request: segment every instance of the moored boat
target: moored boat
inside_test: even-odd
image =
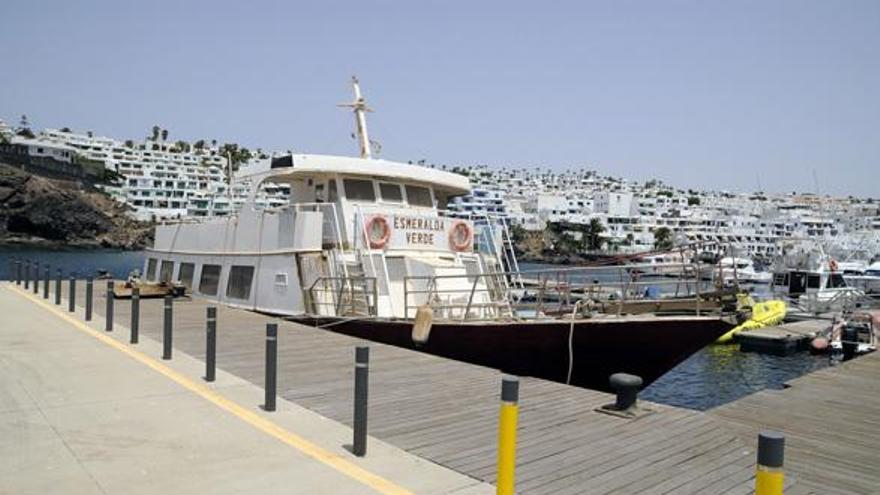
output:
[[[736,325],[735,297],[696,277],[691,280],[640,280],[624,267],[604,267],[520,273],[504,218],[446,213],[450,199],[470,192],[467,177],[439,170],[373,158],[365,120],[366,104],[355,81],[354,115],[362,153],[359,158],[300,154],[285,154],[244,168],[235,179],[251,184],[251,200],[234,216],[172,222],[159,225],[143,271],[147,281],[181,283],[194,295],[237,307],[275,314],[374,341],[412,348],[523,375],[530,375],[587,387],[606,388],[609,374],[621,371],[641,375],[647,384]],[[287,184],[292,192],[289,207],[257,209],[253,194],[265,183]],[[412,337],[417,314],[428,315],[423,339]],[[671,266],[679,272],[702,273],[698,261]],[[523,281],[527,276],[544,282],[531,296]]]

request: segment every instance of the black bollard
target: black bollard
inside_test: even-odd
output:
[[[858,345],[858,332],[856,328],[849,325],[845,325],[841,333],[841,345],[843,353],[843,360],[846,361],[850,360],[855,357]]]
[[[69,279],[69,301],[68,308],[69,312],[75,312],[75,285],[76,283],[75,278],[72,274]]]
[[[638,393],[643,383],[642,379],[637,376],[624,373],[616,373],[610,376],[610,386],[617,391],[615,407],[618,411],[625,411],[636,405]]]
[[[85,309],[85,321],[91,321],[92,317],[93,301],[93,280],[90,276],[86,278]]]
[[[57,273],[55,288],[55,305],[61,305],[62,281],[62,270],[58,268]]]
[[[25,263],[24,284],[24,289],[28,291],[30,284],[31,273],[30,262],[28,259]]]
[[[43,293],[43,298],[48,300],[49,296],[50,274],[50,266],[47,264],[45,267]]]
[[[369,363],[369,347],[365,346],[356,347],[355,364],[354,410],[352,453],[357,456],[362,457],[366,454],[367,442],[368,406],[368,385]]]
[[[206,335],[206,358],[205,362],[206,366],[205,379],[208,383],[215,381],[216,367],[216,307],[207,307]]]
[[[113,280],[107,280],[105,316],[105,331],[110,333],[113,329],[114,323],[114,284]]]
[[[170,295],[166,295],[164,301],[163,339],[163,352],[162,359],[169,360],[172,358],[172,311],[173,297]]]
[[[138,287],[132,287],[131,304],[131,314],[130,337],[130,344],[137,344],[139,337],[139,312],[140,296]]]
[[[15,264],[16,266],[16,285],[21,285],[22,273],[22,263],[20,260],[16,260]]]
[[[266,351],[265,374],[265,395],[264,410],[269,411],[275,411],[276,407],[276,390],[277,368],[277,324],[273,323],[268,323],[266,327]]]
[[[34,294],[39,294],[39,280],[40,278],[39,263],[35,262],[33,268],[33,287],[32,289]]]

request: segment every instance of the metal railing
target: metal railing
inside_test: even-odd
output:
[[[550,269],[512,273],[503,271],[477,274],[404,276],[404,317],[409,318],[419,306],[431,306],[436,318],[465,320],[486,318],[509,317],[520,319],[539,318],[549,315],[570,313],[578,301],[592,303],[581,305],[585,309],[622,314],[641,311],[636,309],[637,303],[655,303],[674,302],[679,311],[690,311],[698,315],[717,309],[707,303],[707,297],[717,293],[716,281],[697,274],[709,274],[710,266],[697,263],[675,264],[676,272],[670,264],[663,265],[669,271],[658,277],[644,276],[645,271],[658,265],[644,264]],[[505,282],[512,276],[522,276],[523,290],[509,289]]]
[[[378,296],[376,278],[365,276],[341,276],[339,277],[318,277],[304,293],[306,297],[305,306],[311,314],[322,316],[378,316]]]

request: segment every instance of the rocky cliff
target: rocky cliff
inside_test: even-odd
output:
[[[132,219],[127,212],[127,208],[98,191],[84,191],[78,183],[53,180],[33,175],[4,164],[0,164],[0,244],[23,244],[50,247],[97,247],[127,249],[141,249],[151,241],[152,225]]]

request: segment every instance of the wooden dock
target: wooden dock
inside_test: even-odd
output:
[[[784,390],[765,390],[712,410],[709,414],[723,421],[726,426],[738,432],[745,443],[753,447],[758,429],[772,429],[784,432],[786,436],[785,460],[787,472],[797,477],[797,493],[837,493],[870,494],[880,493],[880,353],[875,352],[837,366],[823,369],[790,381]]]
[[[787,428],[789,419],[815,425],[817,439],[837,434],[842,438],[858,437],[864,429],[877,426],[880,409],[878,388],[863,375],[841,381],[854,382],[875,395],[869,400],[834,385],[833,375],[854,368],[850,364],[815,378],[827,382],[818,392],[804,393],[803,401],[789,411],[786,405],[767,406],[767,418],[749,417],[753,399],[775,396],[767,391],[707,413],[657,404],[644,404],[655,413],[633,420],[596,412],[597,407],[613,402],[613,395],[531,378],[521,379],[516,481],[518,493],[550,494],[603,493],[751,493],[755,459],[754,443],[759,427],[773,427],[786,433],[795,452],[801,449],[800,430]],[[483,481],[495,483],[495,472],[500,372],[404,349],[371,343],[370,400],[370,434],[416,455]],[[265,325],[269,321],[279,323],[278,388],[280,396],[337,421],[351,426],[354,347],[365,341],[251,312],[219,306],[217,367],[262,387]],[[206,302],[197,300],[176,300],[174,307],[174,349],[204,359]],[[850,450],[842,443],[833,452],[842,466],[863,462],[880,474],[880,457],[867,451],[870,444],[877,453],[877,437],[868,437]],[[800,481],[806,479],[805,487],[827,486],[807,471],[822,465],[817,461],[800,462],[796,452],[787,473],[787,489],[802,494]],[[141,300],[141,334],[161,341],[162,300]],[[868,426],[843,421],[822,432],[826,415],[857,414]],[[116,325],[129,326],[130,300],[115,301]],[[96,283],[95,314],[103,315],[105,302]],[[83,291],[80,283],[77,293],[82,307]],[[864,480],[877,480],[872,474],[863,474]],[[852,485],[831,485],[832,491]],[[842,493],[867,493],[846,489]]]
[[[800,351],[808,350],[810,341],[820,332],[828,328],[832,323],[827,320],[805,320],[740,332],[734,336],[734,341],[740,344],[740,349],[744,352],[756,352],[784,356]]]

